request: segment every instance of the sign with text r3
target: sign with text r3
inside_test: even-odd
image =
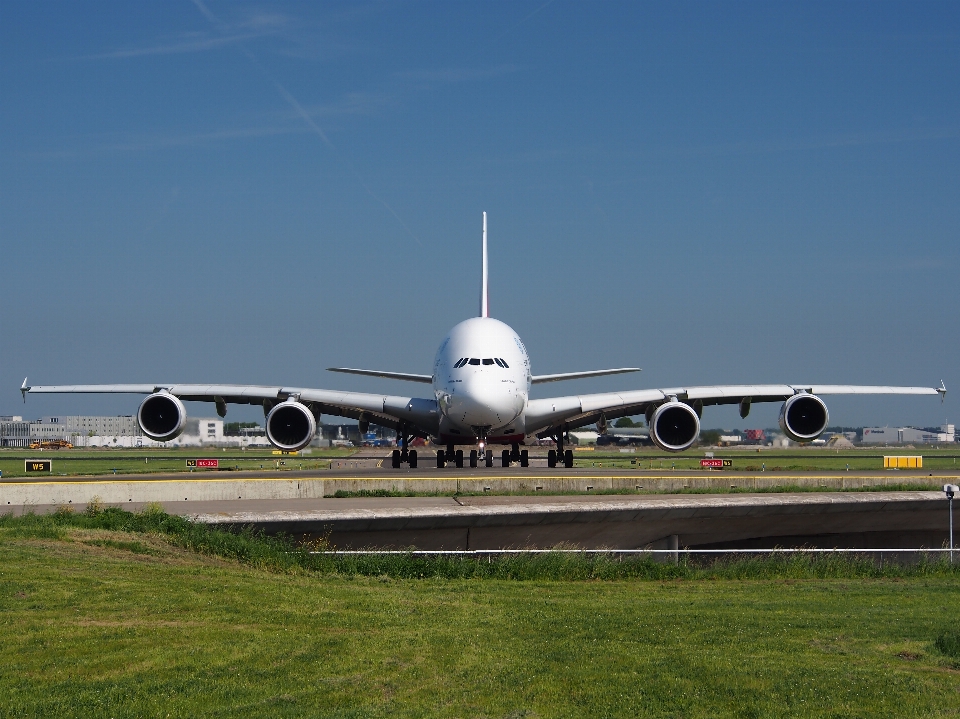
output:
[[[190,468],[196,467],[197,468],[218,468],[219,464],[219,459],[186,459],[186,466]]]
[[[732,467],[732,460],[726,459],[701,459],[700,462],[702,468],[712,468],[719,469],[725,467]]]
[[[25,460],[25,472],[52,472],[52,460]]]

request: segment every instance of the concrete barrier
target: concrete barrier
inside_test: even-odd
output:
[[[939,489],[945,482],[960,483],[960,477],[953,475],[932,476],[897,472],[888,474],[800,475],[698,473],[694,474],[580,473],[568,475],[502,475],[475,473],[429,477],[384,476],[380,472],[369,476],[329,478],[293,477],[197,478],[185,476],[181,479],[124,478],[115,480],[79,478],[56,481],[0,481],[0,506],[84,504],[95,498],[108,504],[191,501],[226,501],[236,499],[292,499],[332,497],[339,491],[350,493],[378,491],[431,494],[488,493],[492,494],[536,492],[547,494],[614,491],[645,492],[675,492],[685,490],[718,490],[761,491],[781,487],[846,490],[909,484]]]

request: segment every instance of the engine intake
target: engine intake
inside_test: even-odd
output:
[[[700,427],[699,417],[694,409],[688,405],[677,401],[672,401],[659,406],[653,413],[650,419],[650,438],[662,450],[677,452],[687,449],[695,443],[699,435]]]
[[[181,401],[176,397],[166,392],[157,392],[146,397],[140,405],[137,415],[137,420],[140,428],[146,436],[153,440],[166,442],[176,438],[183,432],[187,418],[186,411]]]
[[[316,429],[316,420],[311,410],[307,406],[297,401],[289,400],[275,406],[266,417],[266,433],[270,442],[279,449],[287,451],[297,451],[307,446],[315,435]]]
[[[788,398],[782,406],[779,417],[779,424],[781,429],[788,438],[796,442],[809,442],[820,436],[825,430],[829,421],[829,415],[827,407],[823,401],[816,395],[801,393]]]

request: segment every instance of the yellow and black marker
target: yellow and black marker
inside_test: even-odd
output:
[[[29,473],[40,472],[52,472],[52,460],[45,459],[43,460],[25,460],[25,472]]]

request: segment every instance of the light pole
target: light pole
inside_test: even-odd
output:
[[[956,492],[960,491],[960,486],[949,484],[943,485],[943,490],[948,501],[949,513],[949,549],[950,563],[953,564],[953,547],[954,549],[953,536],[952,503]]]

